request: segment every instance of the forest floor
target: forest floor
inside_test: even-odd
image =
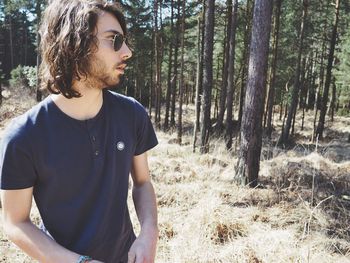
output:
[[[347,140],[350,129],[350,117],[335,117],[334,122],[326,122],[325,139],[316,145],[311,143],[313,117],[311,112],[307,113],[304,130],[300,131],[300,114],[297,115],[293,145],[286,150],[275,146],[282,123],[276,119],[272,142],[264,138],[261,159],[261,167],[259,177],[259,187],[253,189],[236,185],[233,181],[236,159],[237,143],[233,152],[227,152],[222,138],[212,139],[209,154],[192,153],[192,125],[194,113],[194,106],[184,106],[184,133],[182,146],[176,145],[176,133],[167,133],[157,130],[159,145],[149,153],[150,170],[157,196],[160,232],[156,262],[189,262],[257,263],[310,262],[325,263],[334,262],[345,263],[350,261],[350,144]],[[28,92],[21,89],[12,92],[0,108],[0,139],[4,128],[12,118],[23,112],[35,104],[34,98],[28,98]],[[1,228],[0,233],[0,262],[35,262],[25,255],[8,240]],[[132,219],[135,223],[136,233],[140,230],[129,194],[129,203]],[[40,219],[34,204],[31,215],[32,220],[37,223]]]

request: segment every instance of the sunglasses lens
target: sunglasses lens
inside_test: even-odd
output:
[[[122,35],[120,34],[116,34],[114,38],[114,50],[117,51],[122,47],[124,40]]]

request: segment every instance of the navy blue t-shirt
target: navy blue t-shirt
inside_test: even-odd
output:
[[[61,111],[52,100],[50,96],[23,115],[13,120],[11,124],[6,130],[0,149],[0,163],[1,189],[21,189],[33,186],[33,194],[45,227],[57,243],[77,253],[90,256],[104,262],[126,262],[128,250],[135,239],[127,205],[128,184],[133,156],[141,154],[157,145],[157,139],[148,115],[143,106],[133,99],[104,89],[103,94],[103,104],[98,114],[94,118],[84,121],[73,119]]]

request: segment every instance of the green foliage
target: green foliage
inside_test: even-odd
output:
[[[13,69],[10,74],[11,76],[10,82],[9,80],[11,86],[15,86],[20,85],[24,83],[23,69],[22,65],[18,65],[15,69]]]
[[[343,38],[343,40],[341,44],[341,47],[338,53],[339,63],[337,67],[335,72],[337,88],[338,89],[340,94],[339,99],[340,105],[347,104],[349,103],[350,99],[350,73],[349,75],[350,69],[350,33],[348,32]]]
[[[349,109],[345,108],[342,108],[337,111],[337,115],[346,117],[350,116],[350,112]]]
[[[30,88],[34,88],[36,84],[36,67],[26,66],[19,65],[19,66],[11,71],[11,75],[10,84],[12,86],[16,86],[21,85],[26,86]]]
[[[30,66],[24,66],[23,69],[23,73],[27,83],[30,88],[33,89],[36,85],[37,80],[36,67]]]
[[[2,63],[0,60],[0,82],[2,82],[4,80],[5,76],[2,69]]]

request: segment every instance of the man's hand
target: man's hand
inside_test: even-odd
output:
[[[150,230],[146,232],[148,233],[140,231],[142,232],[141,233],[137,239],[135,240],[130,249],[128,255],[128,263],[154,263],[156,251],[156,246],[158,239],[158,230]]]

